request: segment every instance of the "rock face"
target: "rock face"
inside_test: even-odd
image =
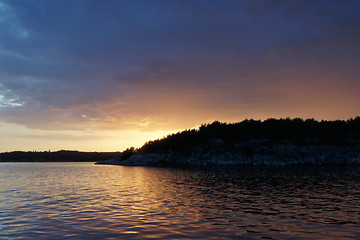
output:
[[[234,147],[227,147],[219,140],[213,140],[210,144],[197,146],[190,154],[176,153],[172,152],[164,153],[159,153],[137,154],[133,155],[127,159],[121,161],[121,156],[107,161],[98,162],[104,164],[113,164],[129,166],[170,165],[196,165],[200,166],[223,165],[277,165],[281,166],[288,165],[360,165],[360,145],[350,146],[336,146],[314,145],[306,145],[302,146],[296,145],[290,142],[284,142],[280,144],[268,145],[259,140],[238,144]]]

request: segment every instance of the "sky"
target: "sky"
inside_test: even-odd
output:
[[[246,119],[258,119],[294,117],[334,120],[360,116],[360,1],[354,0],[277,0],[115,0],[0,0],[0,152],[20,150],[31,151],[58,150],[62,149],[88,151],[120,151],[131,146],[139,147],[146,142],[180,130],[192,128],[215,121],[236,122]]]

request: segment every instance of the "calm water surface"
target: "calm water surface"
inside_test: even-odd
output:
[[[272,168],[228,168],[194,169],[106,166],[89,163],[0,163],[0,239],[175,239],[183,238],[194,239],[360,239],[360,168],[326,168],[294,167]]]

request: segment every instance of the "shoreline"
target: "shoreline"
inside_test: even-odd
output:
[[[262,145],[252,145],[247,151],[231,148],[222,147],[214,148],[197,148],[189,154],[171,152],[165,153],[156,153],[134,154],[123,160],[121,154],[111,159],[96,162],[96,164],[103,164],[129,166],[285,166],[289,165],[324,166],[356,166],[360,165],[360,146],[325,146],[321,145],[317,146],[309,145],[303,146],[299,146],[292,144],[285,144],[281,145],[266,146]]]

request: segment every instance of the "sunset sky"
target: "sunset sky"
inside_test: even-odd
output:
[[[131,146],[140,147],[145,141],[157,138],[179,130],[197,127],[203,123],[209,123],[215,120],[233,122],[251,118],[260,119],[287,117],[296,117],[334,120],[354,117],[360,114],[360,1],[342,0],[337,1],[323,0],[276,1],[206,0],[202,1],[180,0],[31,0],[0,0],[0,151],[29,150],[58,150],[63,149],[87,151],[119,151]]]

